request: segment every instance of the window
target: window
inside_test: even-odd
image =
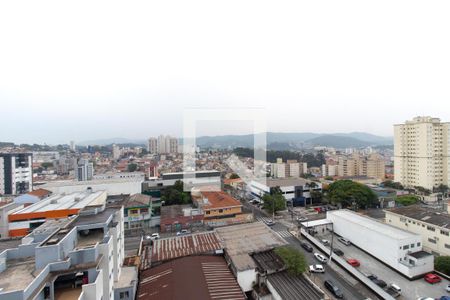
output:
[[[223,213],[223,209],[219,209],[219,213]]]
[[[403,248],[403,250],[405,250],[409,249],[409,245],[404,245]]]
[[[414,248],[414,244],[412,244],[411,243],[410,248]]]
[[[206,211],[205,214],[209,215],[210,213],[210,211]]]
[[[433,226],[427,226],[427,228],[429,231],[433,231],[434,233],[435,229]]]
[[[443,235],[449,236],[449,232],[444,230],[440,230],[440,233]]]
[[[436,240],[431,238],[428,238],[428,241],[431,243],[436,244]]]
[[[448,244],[443,245],[446,247],[444,248],[450,249],[450,245]]]
[[[421,245],[421,243],[419,241],[417,244],[417,247],[420,247]]]

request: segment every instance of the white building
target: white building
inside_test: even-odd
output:
[[[160,135],[157,139],[154,138],[150,138],[148,142],[148,148],[150,153],[167,154],[177,154],[178,152],[178,139],[170,136]]]
[[[333,229],[335,233],[349,240],[356,246],[368,253],[405,276],[409,278],[417,278],[424,274],[434,270],[434,257],[423,250],[422,238],[420,235],[411,233],[358,214],[348,210],[327,211],[327,219],[333,223]]]
[[[97,174],[93,175],[93,180],[99,180],[118,179],[132,179],[145,181],[145,173],[141,172],[106,172],[108,173]]]
[[[151,154],[157,154],[158,152],[158,140],[155,138],[149,138],[148,141],[147,147],[147,151]]]
[[[77,167],[77,177],[78,181],[85,181],[92,180],[93,178],[94,172],[94,168],[93,163],[85,159],[81,159]]]
[[[32,190],[32,153],[0,153],[0,195],[4,194],[11,195],[17,195],[26,193]]]
[[[115,144],[113,144],[112,149],[113,158],[114,160],[118,160],[119,159],[121,155],[121,151],[119,146]]]
[[[425,117],[417,117],[410,121],[407,121],[403,124],[394,125],[394,173],[395,181],[402,183],[405,187],[412,187],[419,186],[430,189],[441,184],[450,185],[450,170],[449,166],[450,144],[450,123],[441,123],[439,118]]]
[[[396,227],[422,236],[424,250],[432,253],[436,255],[450,255],[450,215],[444,212],[433,209],[416,206],[411,206],[401,207],[390,209],[385,211],[386,215],[385,219],[387,224],[391,225]]]

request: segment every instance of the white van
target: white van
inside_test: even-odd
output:
[[[346,239],[343,237],[339,237],[338,240],[342,243],[348,246],[352,244],[351,243],[348,239]]]
[[[394,290],[400,294],[401,294],[402,291],[400,287],[397,285],[393,283],[390,285],[390,288]]]

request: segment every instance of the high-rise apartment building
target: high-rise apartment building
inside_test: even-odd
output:
[[[403,124],[398,124],[394,125],[394,180],[407,187],[412,187],[419,186],[430,189],[441,184],[450,185],[450,169],[449,164],[450,144],[450,123],[441,122],[439,118],[425,117],[417,117],[410,121],[407,121]]]
[[[178,139],[170,136],[169,135],[165,136],[161,135],[157,137],[159,138],[149,138],[148,140],[147,149],[149,153],[154,154],[174,154],[178,153]]]
[[[120,158],[121,154],[120,147],[118,145],[114,144],[113,143],[112,150],[113,158],[114,160],[118,160]]]
[[[84,181],[91,180],[93,179],[94,171],[94,167],[92,162],[88,162],[90,161],[85,159],[80,159],[77,169],[77,177],[78,181]]]
[[[343,177],[347,177],[364,176],[377,179],[384,180],[385,176],[385,162],[382,156],[378,154],[374,153],[367,156],[362,156],[358,154],[354,154],[350,156],[342,156],[338,158],[337,175]]]
[[[26,193],[32,190],[32,153],[0,153],[0,195],[4,194],[13,195],[17,195]]]

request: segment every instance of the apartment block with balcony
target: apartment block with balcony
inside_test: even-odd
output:
[[[429,189],[443,184],[450,185],[450,169],[449,165],[450,147],[450,123],[441,122],[439,118],[425,117],[417,117],[410,121],[407,121],[403,124],[394,125],[394,180],[401,183],[407,187],[411,187],[420,186]]]
[[[27,299],[77,299],[82,300],[113,299],[134,299],[137,282],[137,271],[135,267],[123,266],[124,248],[123,207],[102,205],[83,210],[80,215],[67,218],[49,220],[22,239],[22,243],[16,248],[6,250],[0,253],[0,299],[22,300]]]

